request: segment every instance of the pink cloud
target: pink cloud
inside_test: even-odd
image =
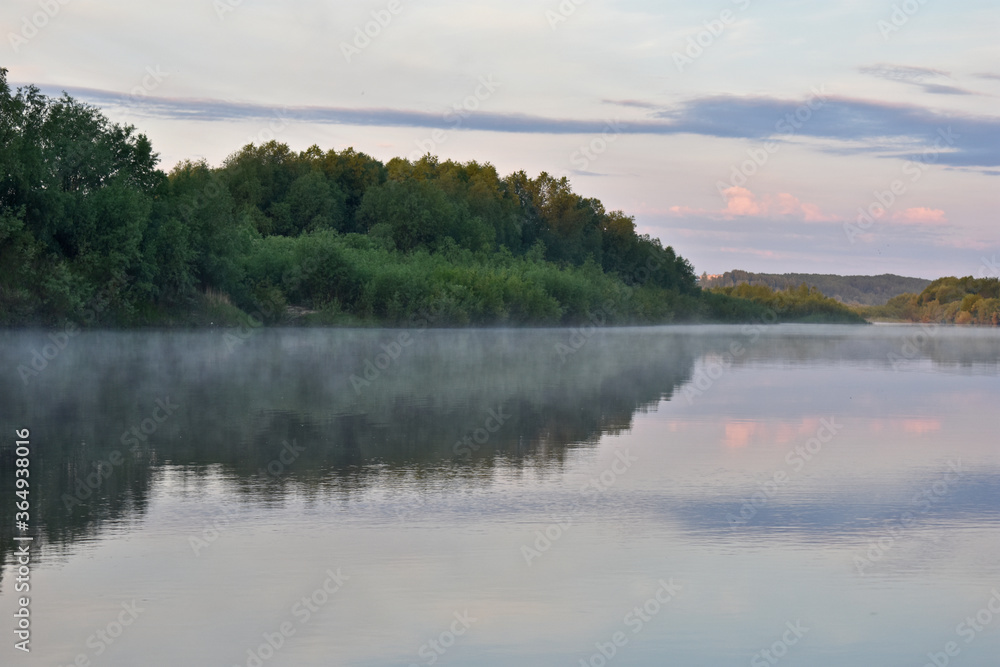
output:
[[[702,215],[730,220],[743,217],[791,217],[810,222],[840,221],[839,216],[823,213],[818,205],[803,202],[790,193],[768,194],[760,197],[748,189],[734,186],[722,191],[726,201],[726,206],[720,210],[699,209],[683,206],[670,207],[670,213],[679,216]]]
[[[685,206],[673,206],[669,208],[669,213],[675,215],[679,216],[700,215],[709,214],[709,211],[702,209],[697,209]]]
[[[742,255],[749,254],[761,257],[772,259],[788,258],[794,256],[786,253],[777,253],[773,251],[756,249],[747,247],[741,247],[725,246],[718,249],[722,252],[740,254]]]
[[[732,187],[724,191],[727,202],[727,206],[722,213],[728,217],[749,216],[759,216],[764,212],[764,208],[753,193],[747,189],[739,187]]]
[[[892,220],[902,222],[916,224],[948,224],[945,212],[940,209],[933,209],[925,207],[915,207],[896,212],[892,216]]]

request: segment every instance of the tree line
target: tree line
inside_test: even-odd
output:
[[[702,275],[699,282],[703,288],[732,287],[742,283],[753,285],[764,285],[775,290],[786,290],[798,288],[801,283],[817,289],[824,295],[850,305],[884,305],[890,298],[905,293],[919,292],[930,284],[930,280],[887,274],[872,276],[845,276],[826,274],[768,274],[734,270],[715,276]]]
[[[133,127],[113,123],[98,109],[67,96],[50,98],[31,85],[13,92],[0,71],[0,325],[51,325],[71,320],[110,326],[235,324],[252,314],[266,323],[297,321],[324,324],[403,324],[431,311],[436,325],[499,324],[569,324],[588,321],[596,311],[609,323],[658,323],[676,321],[744,321],[766,315],[767,305],[735,294],[702,292],[691,264],[657,239],[637,233],[634,218],[574,192],[567,179],[543,173],[533,178],[521,171],[502,177],[490,163],[442,161],[429,155],[415,161],[396,158],[384,163],[352,148],[325,151],[314,145],[299,153],[276,141],[242,147],[217,167],[187,160],[164,172],[148,138]]]
[[[945,277],[934,281],[919,293],[902,294],[891,299],[883,306],[858,310],[867,317],[878,319],[930,323],[970,324],[993,326],[1000,326],[1000,278],[978,278],[968,277]]]

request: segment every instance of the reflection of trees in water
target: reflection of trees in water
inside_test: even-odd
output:
[[[556,348],[571,341],[567,330],[515,331],[434,331],[414,334],[414,342],[357,393],[351,383],[399,332],[294,330],[261,332],[230,352],[222,333],[98,333],[79,336],[27,387],[6,383],[0,390],[3,432],[25,427],[32,429],[32,517],[41,543],[59,547],[96,533],[104,524],[134,520],[143,514],[158,465],[172,464],[195,485],[209,466],[224,473],[238,493],[258,498],[283,496],[289,483],[307,492],[363,488],[386,475],[413,476],[453,475],[488,480],[498,457],[505,466],[561,465],[569,446],[630,428],[634,412],[668,397],[691,376],[694,360],[706,348],[698,339],[654,330],[599,331],[572,355]],[[10,334],[0,352],[5,368],[16,368],[44,340],[44,335]],[[0,503],[0,549],[10,549],[13,506]],[[180,406],[158,424],[157,400]],[[287,442],[296,444],[294,462],[278,465]],[[13,480],[2,476],[0,493],[11,498]],[[4,444],[4,470],[13,455]],[[468,435],[472,447],[455,447]]]
[[[291,487],[311,495],[367,489],[395,478],[445,483],[488,483],[501,465],[505,470],[561,465],[570,447],[630,428],[634,414],[668,398],[690,378],[696,358],[725,352],[735,340],[746,348],[736,365],[763,361],[796,364],[864,363],[887,368],[920,328],[780,326],[754,340],[739,327],[696,327],[601,330],[570,355],[571,333],[565,330],[413,332],[413,342],[359,394],[351,383],[400,333],[386,330],[263,330],[230,351],[223,333],[82,333],[25,388],[16,378],[16,368],[47,341],[44,334],[11,333],[0,338],[0,359],[9,379],[0,385],[0,426],[5,435],[24,427],[32,429],[31,515],[41,543],[57,549],[97,533],[103,526],[142,518],[158,468],[168,463],[190,490],[222,473],[236,492],[256,502],[280,501]],[[970,367],[996,374],[1000,340],[992,331],[942,329],[917,347],[913,359],[926,359],[941,367]],[[0,447],[0,498],[13,498],[13,438],[5,436]],[[67,509],[65,500],[99,463],[112,471],[90,493]],[[13,528],[12,502],[0,502],[0,562],[8,562]],[[474,448],[455,445],[485,427],[491,410],[507,415],[502,426]],[[282,456],[286,441],[303,449],[275,475],[266,470]],[[158,402],[168,399],[179,408],[160,424],[153,420]],[[134,450],[126,432],[144,426],[157,428]],[[120,465],[108,464],[114,451],[123,456]]]

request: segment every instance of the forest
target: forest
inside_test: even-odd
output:
[[[417,320],[438,326],[606,324],[761,321],[862,321],[856,314],[812,291],[728,290],[702,291],[691,264],[657,239],[637,233],[634,218],[573,192],[568,180],[543,173],[533,178],[522,171],[502,176],[489,163],[441,161],[429,154],[416,162],[395,158],[385,163],[350,148],[324,151],[316,145],[298,153],[282,143],[249,144],[234,152],[218,167],[186,160],[164,173],[149,139],[132,127],[113,123],[98,109],[67,96],[52,99],[30,85],[13,92],[0,72],[0,326],[57,326],[67,322],[114,327],[159,326],[232,326],[243,324],[411,325]]]
[[[1000,278],[974,278],[969,276],[964,278],[946,277],[934,281],[919,293],[902,294],[891,299],[883,306],[858,309],[860,314],[871,319],[932,323],[970,324],[994,326],[1000,326]]]
[[[884,305],[890,298],[906,293],[915,293],[921,291],[930,284],[930,280],[887,274],[873,276],[787,273],[789,274],[768,274],[734,270],[715,276],[702,275],[699,283],[703,288],[732,287],[742,283],[753,285],[763,285],[778,290],[796,289],[803,284],[817,289],[824,295],[850,305]]]
[[[784,290],[774,290],[764,285],[754,285],[744,283],[731,287],[720,287],[711,289],[712,293],[754,302],[764,306],[775,315],[776,321],[810,323],[849,323],[864,324],[867,320],[860,314],[836,300],[825,296],[817,289],[802,283],[798,287]]]

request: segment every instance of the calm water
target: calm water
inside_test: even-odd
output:
[[[1000,331],[892,326],[837,328],[784,326],[621,329],[581,336],[569,330],[410,332],[387,330],[262,330],[244,340],[219,333],[85,333],[70,340],[35,376],[24,371],[50,341],[44,333],[0,333],[2,453],[0,487],[0,663],[7,665],[211,666],[446,665],[706,665],[914,665],[997,665],[1000,640]],[[31,654],[15,651],[14,429],[31,429]]]

